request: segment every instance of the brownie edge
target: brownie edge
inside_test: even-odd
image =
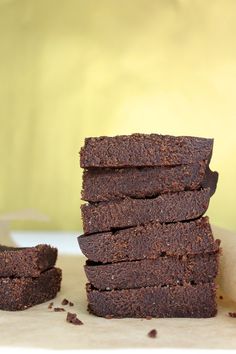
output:
[[[214,283],[203,283],[205,284],[194,285],[186,284],[183,286],[178,285],[174,286],[156,287],[157,286],[135,289],[116,290],[106,291],[101,291],[94,289],[89,283],[87,286],[88,309],[93,314],[102,317],[113,317],[120,318],[129,317],[144,318],[148,316],[155,317],[177,317],[204,318],[213,317],[217,314],[216,297],[216,287]]]
[[[56,297],[57,293],[60,289],[62,276],[62,271],[58,268],[52,268],[42,273],[39,277],[35,278],[24,277],[18,278],[12,278],[8,277],[4,278],[0,278],[0,310],[15,311],[24,310],[35,305],[48,301]]]
[[[213,139],[209,139],[196,137],[182,136],[177,137],[168,135],[150,134],[133,134],[133,135],[109,137],[86,138],[85,143],[80,152],[80,164],[82,168],[101,167],[123,167],[146,166],[169,166],[185,164],[190,164],[202,160],[210,160],[212,154],[213,144]]]
[[[210,170],[208,166],[208,160],[196,162],[195,164],[186,165],[154,167],[130,168],[108,169],[110,168],[96,168],[84,170],[83,177],[82,200],[93,202],[105,201],[130,197],[139,198],[154,197],[160,194],[177,192],[187,190],[196,190],[196,189],[211,187],[211,195],[214,194],[216,186],[218,175]]]
[[[195,219],[203,215],[206,211],[208,207],[210,199],[210,187],[195,191],[187,191],[161,195],[155,198],[145,199],[139,199],[127,198],[122,200],[102,202],[93,204],[85,204],[81,206],[84,233],[86,234],[125,228],[145,224],[151,222],[169,223],[170,222],[185,221]]]
[[[107,232],[89,235],[82,235],[77,238],[82,252],[88,259],[95,262],[110,263],[125,261],[130,261],[146,259],[154,259],[162,255],[171,256],[197,255],[199,254],[219,252],[220,240],[214,240],[213,234],[211,228],[208,217],[203,217],[194,221],[173,223],[169,224],[152,223],[114,232]]]
[[[138,288],[163,285],[173,285],[189,283],[199,284],[200,283],[212,282],[217,275],[218,271],[219,253],[217,253],[192,256],[187,255],[182,257],[170,256],[160,257],[151,260],[149,259],[138,261],[103,264],[87,261],[85,268],[85,272],[89,282],[97,289],[104,290]]]
[[[33,247],[20,248],[4,246],[0,245],[0,277],[9,277],[13,276],[18,277],[37,277],[44,271],[54,266],[56,262],[57,256],[57,249],[46,244],[43,244]]]

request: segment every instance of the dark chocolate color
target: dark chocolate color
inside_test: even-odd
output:
[[[81,250],[86,257],[92,261],[106,263],[147,259],[154,259],[163,254],[170,256],[182,256],[187,254],[192,255],[216,252],[219,250],[219,240],[214,240],[208,217],[204,217],[194,221],[186,222],[182,222],[167,224],[153,223],[118,231],[114,233],[110,232],[79,236],[78,240]]]
[[[9,277],[13,276],[18,277],[37,277],[44,271],[54,266],[57,258],[57,249],[52,247],[48,245],[41,244],[34,247],[24,248],[17,248],[4,246],[0,246],[0,277]]]
[[[80,150],[80,164],[82,168],[101,167],[123,167],[146,166],[169,166],[185,164],[190,164],[202,160],[210,160],[212,154],[213,144],[213,139],[209,139],[196,137],[177,137],[165,135],[151,134],[135,134],[127,136],[104,137],[90,138],[86,138],[84,147]]]
[[[156,221],[163,223],[166,222],[173,222],[189,220],[197,218],[203,215],[208,208],[210,197],[210,189],[206,188],[198,191],[187,191],[161,195],[155,198],[147,199],[139,199],[127,198],[122,200],[102,202],[93,204],[85,204],[81,206],[84,233],[93,233],[105,231],[109,231],[113,229],[120,229]]]
[[[13,311],[24,310],[30,307],[50,300],[54,298],[60,289],[61,280],[62,274],[60,269],[56,268],[52,268],[42,273],[39,277],[35,278],[24,277],[18,278],[0,278],[0,309],[2,310]]]
[[[145,260],[129,262],[123,262],[107,264],[100,264],[89,261],[88,260],[85,266],[85,272],[90,283],[96,288],[100,290],[125,289],[164,285],[174,285],[194,282],[195,284],[207,282],[212,282],[217,275],[218,269],[218,263],[219,253],[215,253],[213,254],[205,254],[196,256],[170,257],[162,257],[152,260]]]
[[[204,184],[204,188],[211,186],[213,195],[215,188],[214,183],[216,175],[210,171],[206,161],[200,161],[196,163],[189,165],[138,168],[136,167],[132,168],[110,169],[89,169],[84,171],[83,176],[83,180],[82,199],[87,201],[94,202],[105,201],[130,197],[142,198],[149,197],[154,197],[164,193],[198,189]]]
[[[156,317],[179,317],[202,318],[212,317],[216,315],[217,311],[215,295],[215,283],[203,283],[205,284],[193,285],[185,284],[184,286],[176,285],[177,286],[150,287],[135,289],[104,291],[95,290],[90,284],[87,284],[87,296],[89,304],[89,311],[98,316],[104,317],[109,316],[121,318],[126,317],[146,318],[147,316]]]

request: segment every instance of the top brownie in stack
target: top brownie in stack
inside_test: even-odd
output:
[[[80,163],[82,168],[103,167],[117,168],[124,167],[171,166],[191,164],[204,160],[210,161],[213,147],[213,139],[200,138],[194,137],[176,137],[167,135],[149,134],[135,134],[127,136],[107,137],[89,138],[85,139],[85,144],[80,153]]]

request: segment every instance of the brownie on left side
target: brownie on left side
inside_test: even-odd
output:
[[[56,262],[57,256],[57,249],[46,244],[42,244],[34,247],[21,248],[9,247],[0,245],[0,277],[38,277],[44,271],[54,266]]]
[[[48,301],[54,298],[59,290],[60,290],[62,275],[61,269],[57,268],[52,268],[42,273],[38,278],[31,278],[27,277],[15,278],[8,277],[4,278],[0,278],[0,310],[15,311],[24,310],[35,305]]]

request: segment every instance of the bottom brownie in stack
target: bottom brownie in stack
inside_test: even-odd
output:
[[[194,221],[169,224],[152,223],[119,231],[80,236],[78,240],[82,251],[89,259],[85,266],[85,272],[90,283],[86,286],[90,312],[99,316],[126,317],[211,317],[216,314],[215,287],[214,280],[218,271],[219,249],[220,240],[214,240],[207,216]]]
[[[62,274],[59,268],[54,267],[57,257],[57,249],[46,245],[39,245],[35,247],[23,248],[19,248],[0,246],[0,309],[10,311],[23,310],[35,305],[45,302],[54,298],[60,289]]]

